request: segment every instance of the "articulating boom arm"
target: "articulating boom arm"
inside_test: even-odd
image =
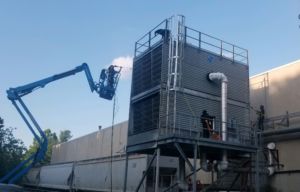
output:
[[[90,88],[92,92],[96,90],[97,90],[98,85],[94,83],[93,79],[90,72],[88,65],[85,63],[79,66],[74,69],[58,74],[52,76],[29,84],[14,88],[10,88],[7,92],[8,99],[13,100],[17,100],[17,99],[26,95],[38,88],[42,88],[47,85],[47,84],[52,82],[69,76],[74,75],[79,72],[84,71],[86,75]]]
[[[39,144],[39,147],[35,154],[34,154],[27,159],[22,162],[12,170],[6,175],[0,179],[0,183],[8,182],[9,184],[14,183],[30,170],[29,169],[37,163],[44,159],[45,154],[47,150],[48,142],[46,135],[37,122],[21,98],[39,88],[43,88],[44,87],[51,82],[59,80],[83,71],[84,71],[90,88],[91,92],[97,92],[100,97],[111,101],[114,96],[120,75],[121,67],[111,65],[108,69],[102,69],[100,77],[98,83],[95,83],[90,72],[88,65],[84,62],[83,64],[71,70],[58,74],[49,77],[38,81],[14,88],[10,88],[7,92],[7,96],[12,102],[30,130]],[[30,122],[28,119],[29,116]],[[38,132],[37,134],[36,129]]]

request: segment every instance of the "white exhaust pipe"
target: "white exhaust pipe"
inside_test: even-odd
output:
[[[221,131],[222,141],[227,141],[227,86],[228,80],[225,74],[224,74],[220,72],[216,72],[212,73],[209,73],[208,75],[208,79],[211,81],[221,81],[221,123],[222,121]],[[222,161],[219,164],[218,169],[220,170],[224,170],[228,168],[227,151],[225,150],[224,149],[222,157]]]
[[[271,150],[274,150],[276,147],[275,143],[271,142],[270,144],[269,142],[267,146],[268,150],[268,165],[269,163],[268,172],[269,176],[272,176],[275,172],[275,168],[273,164],[273,159]]]
[[[203,171],[208,172],[212,171],[211,170],[211,169],[208,164],[207,160],[206,153],[203,153],[201,158],[200,165]]]

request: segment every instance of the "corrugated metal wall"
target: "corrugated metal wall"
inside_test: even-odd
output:
[[[213,83],[208,82],[207,78],[207,74],[213,72],[222,72],[227,76],[228,80],[228,98],[246,103],[249,103],[249,83],[248,66],[238,63],[234,63],[230,60],[220,56],[187,45],[184,50],[184,59],[182,67],[182,87],[218,96],[220,96],[220,86]]]
[[[220,83],[211,82],[207,80],[207,75],[212,72],[222,72],[228,77],[228,106],[227,111],[228,113],[227,120],[229,124],[232,119],[239,125],[249,126],[249,83],[248,66],[238,63],[234,63],[230,60],[187,45],[184,51],[184,58],[182,68],[182,88],[189,90],[178,93],[177,98],[177,114],[184,114],[199,117],[199,122],[203,110],[207,110],[210,115],[215,116],[217,122],[221,122],[221,107],[220,105],[221,89]],[[186,129],[190,129],[188,123]]]

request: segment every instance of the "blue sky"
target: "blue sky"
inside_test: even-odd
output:
[[[10,87],[15,87],[38,80],[42,78],[74,68],[84,62],[88,63],[93,75],[96,80],[101,69],[111,64],[114,59],[133,55],[135,41],[150,29],[164,19],[174,14],[183,14],[186,18],[186,25],[238,45],[249,50],[250,70],[251,75],[300,59],[300,21],[297,17],[300,13],[300,0],[277,1],[271,0],[240,1],[236,0],[228,1],[213,0],[201,1],[188,1],[170,0],[160,1],[156,0],[148,1],[94,1],[90,0],[64,1],[60,0],[44,1],[30,1],[0,0],[0,64],[1,68],[0,85],[0,116],[5,119],[6,126],[18,127],[15,135],[29,145],[32,140],[32,136],[21,118],[6,97],[6,90]],[[43,89],[38,90],[23,98],[27,105],[43,128],[50,128],[56,132],[65,129],[70,129],[75,137],[87,134],[98,129],[98,125],[105,127],[111,125],[112,113],[112,102],[101,99],[95,94],[90,93],[88,85],[83,74],[79,74],[53,83]],[[117,107],[116,122],[127,120],[129,108],[130,78],[123,78],[119,84],[117,96]]]

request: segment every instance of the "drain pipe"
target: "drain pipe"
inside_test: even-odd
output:
[[[225,74],[220,72],[216,72],[212,73],[209,73],[208,75],[208,79],[211,81],[221,81],[221,123],[222,121],[221,128],[221,135],[222,141],[227,141],[227,86],[228,80]],[[227,151],[223,149],[222,160],[218,165],[218,169],[220,170],[224,170],[228,168]]]

